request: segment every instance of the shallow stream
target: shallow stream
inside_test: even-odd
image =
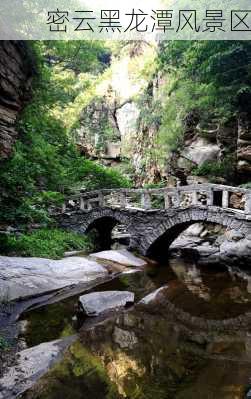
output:
[[[80,339],[72,346],[62,361],[45,376],[37,386],[22,396],[26,399],[90,399],[96,398],[161,399],[238,399],[247,397],[251,380],[251,314],[249,314],[251,299],[251,276],[237,268],[228,268],[217,265],[199,266],[194,262],[181,259],[172,259],[168,265],[146,267],[144,271],[136,271],[121,274],[112,280],[88,291],[125,290],[135,292],[135,303],[161,286],[166,286],[164,296],[160,298],[154,306],[134,306],[126,310],[109,314],[105,318],[76,318],[79,295],[25,313],[22,318],[28,322],[24,338],[28,346],[32,346],[79,332]]]

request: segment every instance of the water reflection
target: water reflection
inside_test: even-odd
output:
[[[111,281],[104,283],[89,291],[122,290],[128,290],[135,293],[135,303],[145,296],[163,286],[167,286],[165,293],[166,300],[175,306],[177,312],[182,311],[194,316],[209,320],[221,320],[233,318],[250,311],[251,293],[250,289],[251,283],[251,276],[237,268],[228,268],[217,265],[213,266],[200,266],[193,262],[186,262],[182,259],[171,259],[168,265],[158,266],[149,266],[143,271],[122,274]],[[43,342],[52,340],[72,334],[81,326],[76,321],[77,304],[79,295],[77,295],[54,304],[48,305],[27,313],[22,317],[29,322],[25,337],[28,346],[33,346]]]
[[[210,288],[205,285],[201,276],[201,272],[194,262],[194,264],[187,264],[184,262],[178,262],[170,261],[170,266],[180,281],[183,282],[191,293],[198,296],[206,301],[210,301]]]
[[[194,316],[198,316],[207,319],[223,319],[236,317],[250,311],[251,294],[249,286],[251,279],[247,272],[234,270],[220,265],[200,266],[195,263],[189,263],[175,259],[170,261],[170,266],[177,278],[176,284],[170,286],[168,297],[170,301],[180,308]]]
[[[92,326],[85,322],[79,332],[79,341],[72,346],[61,363],[54,368],[34,389],[24,395],[24,399],[70,399],[74,398],[85,399],[101,398],[108,399],[240,399],[245,397],[250,382],[251,372],[251,328],[249,311],[251,298],[250,289],[250,275],[236,268],[230,269],[218,266],[199,266],[194,262],[188,262],[178,259],[173,259],[168,266],[156,267],[150,266],[143,272],[125,274],[114,280],[99,287],[101,291],[111,289],[130,290],[135,292],[137,302],[146,295],[164,286],[147,304],[139,304],[128,310],[110,315],[106,320],[100,320]],[[29,322],[33,324],[31,313]]]

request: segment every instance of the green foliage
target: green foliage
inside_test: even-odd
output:
[[[190,111],[194,111],[200,116],[200,123],[209,122],[215,119],[223,124],[230,120],[238,111],[248,111],[251,95],[251,76],[250,71],[251,47],[250,42],[212,41],[174,41],[172,42],[162,42],[159,53],[159,70],[165,71],[166,81],[166,89],[161,126],[159,133],[159,144],[164,153],[175,150],[182,145],[185,127],[184,118]]]
[[[111,54],[109,49],[105,47],[103,42],[99,41],[87,41],[83,40],[79,41],[65,41],[45,41],[46,54],[48,58],[54,61],[54,63],[60,64],[66,69],[72,69],[76,72],[81,73],[85,72],[92,71],[92,73],[98,73],[104,70],[109,63]]]
[[[251,46],[249,42],[213,41],[188,41],[182,42],[175,41],[173,42],[163,42],[160,54],[160,65],[164,67],[168,72],[176,70],[176,74],[181,74],[195,82],[202,83],[212,83],[217,88],[226,89],[228,85],[233,91],[235,87],[240,87],[250,82],[249,69],[249,55],[251,50]],[[226,102],[230,99],[218,99]]]
[[[119,172],[115,169],[110,168],[106,168],[89,160],[85,160],[81,162],[78,170],[79,174],[79,179],[81,182],[81,187],[89,190],[105,188],[126,188],[131,186],[130,181]]]
[[[22,234],[18,236],[11,235],[7,236],[7,241],[3,250],[7,254],[29,257],[29,256],[36,257],[42,257],[46,258],[59,259],[63,257],[64,252],[72,250],[82,250],[86,252],[90,252],[93,249],[91,240],[86,236],[58,229],[44,229],[46,228],[31,232],[33,233]]]
[[[166,182],[167,181],[163,180],[157,183],[153,183],[145,184],[143,188],[146,189],[152,189],[165,188],[166,186]]]
[[[12,157],[7,161],[0,163],[0,179],[1,183],[0,196],[0,220],[4,222],[21,224],[50,222],[47,210],[51,206],[60,204],[65,194],[78,184],[89,188],[110,187],[120,186],[127,183],[119,174],[98,166],[80,156],[74,144],[74,139],[71,134],[71,128],[78,118],[83,103],[92,97],[92,86],[99,73],[103,71],[109,59],[109,52],[102,42],[36,42],[32,43],[37,62],[38,76],[34,84],[32,101],[27,105],[20,119],[18,128],[22,138],[15,145]]]
[[[233,160],[232,156],[228,156],[223,160],[218,162],[214,161],[205,161],[202,165],[195,168],[194,168],[192,172],[194,175],[201,176],[221,177],[225,178],[229,180],[233,179],[233,178],[235,171],[235,164]]]

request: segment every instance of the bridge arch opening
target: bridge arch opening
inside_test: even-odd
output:
[[[86,233],[90,234],[94,240],[95,250],[101,251],[105,250],[109,250],[115,242],[119,242],[120,232],[121,230],[125,230],[126,226],[121,223],[121,221],[114,217],[108,216],[102,216],[93,221],[87,228]],[[125,237],[127,235],[124,233]]]
[[[199,253],[196,249],[196,245],[200,246],[204,243],[208,242],[210,245],[214,245],[217,239],[226,232],[226,226],[208,221],[189,221],[187,222],[180,223],[171,227],[159,236],[149,247],[146,253],[146,256],[161,263],[166,262],[170,256],[174,254],[179,248],[182,255],[190,255],[194,258],[199,257]],[[182,242],[178,242],[178,238],[182,238]],[[193,225],[194,231],[191,229]]]

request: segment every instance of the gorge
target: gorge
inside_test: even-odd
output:
[[[158,42],[44,41],[27,42],[1,41],[0,46],[0,366],[0,398],[47,399],[95,398],[110,399],[186,398],[233,399],[249,398],[251,394],[250,316],[251,194],[251,112],[250,42],[196,41]]]

